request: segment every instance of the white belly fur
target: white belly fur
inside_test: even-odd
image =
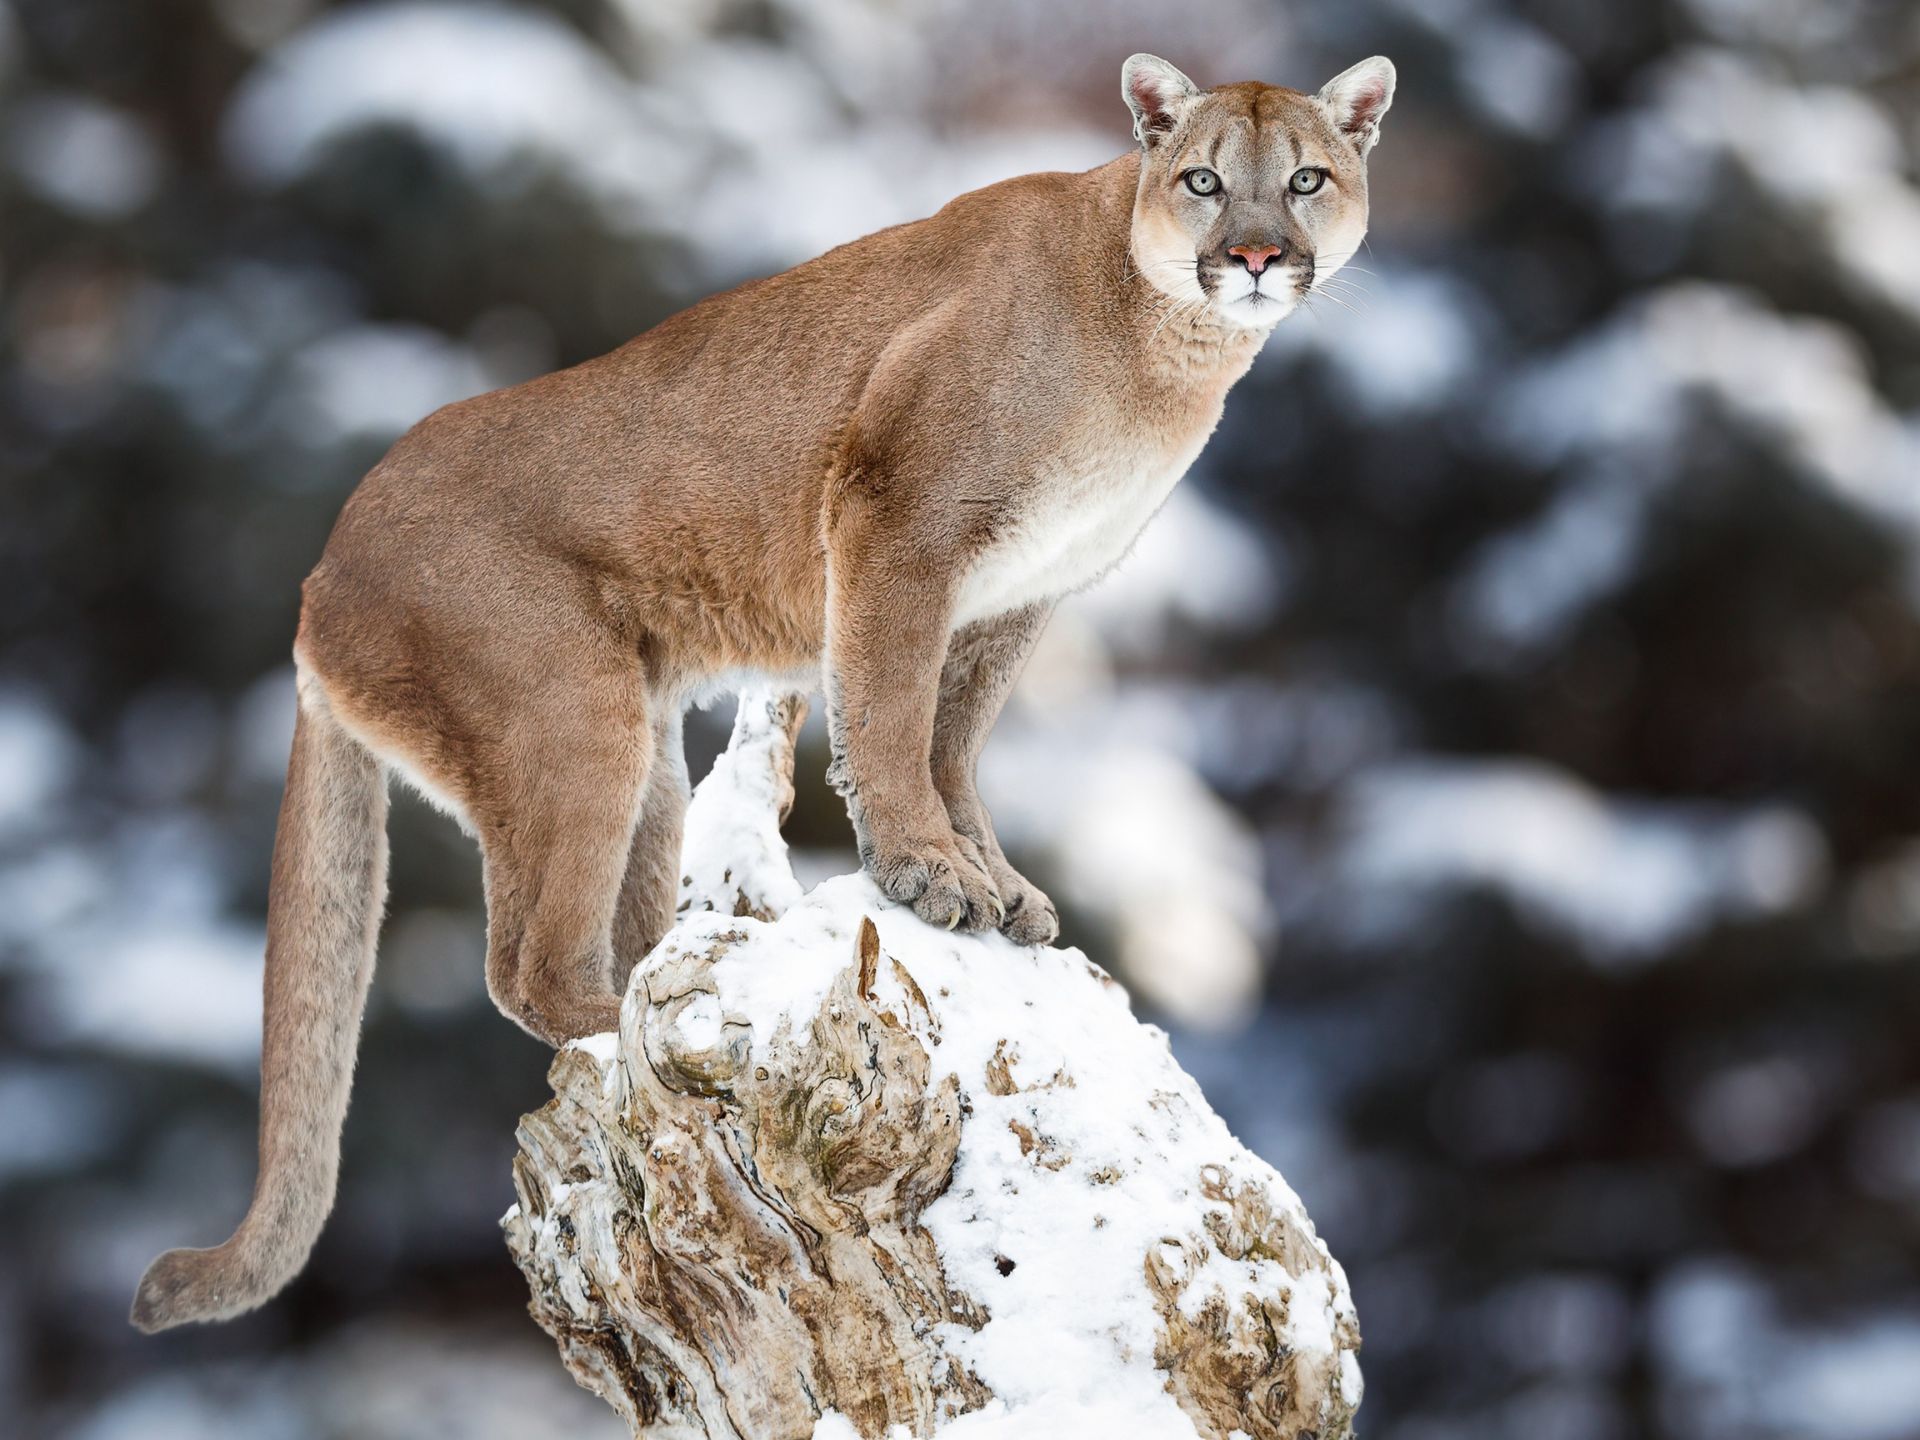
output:
[[[1029,508],[977,558],[962,584],[956,604],[954,626],[958,627],[1084,588],[1119,563],[1187,470],[1203,444],[1204,438],[1170,459],[1164,454],[1108,454],[1090,458],[1086,466],[1063,465],[1037,478]]]

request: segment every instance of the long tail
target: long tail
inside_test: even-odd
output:
[[[189,1322],[224,1320],[253,1309],[275,1295],[303,1266],[333,1204],[340,1144],[385,893],[387,789],[382,767],[331,715],[317,685],[306,682],[303,691],[273,855],[265,970],[258,1176],[250,1208],[233,1237],[213,1249],[174,1249],[156,1258],[140,1282],[131,1311],[132,1324],[149,1333]]]

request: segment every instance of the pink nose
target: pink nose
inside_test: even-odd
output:
[[[1228,254],[1239,258],[1250,273],[1257,276],[1262,273],[1268,262],[1282,253],[1282,247],[1269,244],[1237,245],[1228,248]]]

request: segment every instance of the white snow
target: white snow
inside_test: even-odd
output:
[[[1219,682],[1177,677],[1142,679],[1058,719],[1061,728],[1072,727],[1080,745],[1089,749],[1116,743],[1148,748],[1187,765],[1210,783],[1233,793],[1281,780],[1301,789],[1321,790],[1398,748],[1408,724],[1383,693],[1341,680],[1309,676],[1282,683],[1250,674]]]
[[[580,1050],[590,1055],[603,1066],[612,1064],[618,1054],[617,1036],[612,1031],[584,1037],[568,1042],[567,1048]]]
[[[106,1046],[125,1053],[163,1056],[242,1076],[257,1066],[260,1024],[260,976],[264,939],[260,926],[230,918],[215,834],[202,818],[176,809],[124,821],[103,842],[54,844],[0,867],[0,938],[26,942],[0,947],[0,964],[20,975],[24,1004],[49,1043]]]
[[[683,825],[681,910],[715,909],[731,917],[738,896],[758,897],[775,914],[791,905],[800,895],[780,828],[780,808],[790,796],[778,757],[787,746],[776,709],[783,690],[757,683],[742,689],[730,742],[694,794]],[[805,690],[805,680],[795,677],[796,687]]]
[[[227,117],[224,142],[237,169],[255,180],[283,183],[309,167],[337,140],[374,124],[406,127],[445,150],[475,176],[511,180],[516,161],[531,158],[572,178],[587,193],[616,202],[633,199],[661,165],[636,94],[600,51],[554,16],[510,6],[407,3],[335,11],[307,26],[270,52],[247,76]],[[520,172],[530,181],[537,171],[529,166]]]
[[[1621,449],[1648,458],[1671,451],[1690,402],[1705,394],[1781,444],[1807,475],[1864,512],[1911,526],[1920,525],[1920,488],[1913,485],[1916,457],[1912,438],[1879,398],[1869,379],[1866,357],[1856,339],[1830,321],[1776,314],[1757,295],[1735,288],[1686,281],[1640,297],[1591,336],[1519,378],[1500,402],[1500,435],[1518,455],[1545,464],[1600,450]]]
[[[939,1428],[940,1440],[1140,1440],[1183,1439],[1198,1434],[1167,1396],[1147,1414],[1129,1396],[1047,1396],[1013,1407],[998,1399]],[[859,1432],[836,1410],[824,1414],[812,1433],[812,1440],[857,1440]],[[905,1426],[891,1428],[886,1440],[914,1440]]]
[[[1757,1272],[1732,1258],[1706,1256],[1672,1267],[1657,1283],[1651,1309],[1649,1353],[1656,1357],[1663,1405],[1687,1431],[1745,1435],[1770,1429],[1812,1440],[1903,1440],[1920,1430],[1920,1316],[1908,1305],[1866,1309],[1839,1325],[1825,1325],[1769,1291]]]
[[[1680,52],[1659,67],[1644,104],[1627,116],[1596,154],[1593,169],[1604,198],[1624,212],[1650,208],[1692,217],[1719,193],[1708,181],[1716,164],[1732,164],[1760,191],[1785,224],[1821,248],[1837,279],[1916,322],[1920,314],[1920,192],[1910,180],[1896,123],[1874,99],[1858,90],[1793,84],[1778,67],[1728,49],[1700,47]]]
[[[1803,480],[1920,555],[1920,433],[1887,407],[1870,382],[1867,359],[1856,339],[1828,321],[1774,313],[1759,296],[1733,288],[1685,281],[1651,291],[1566,350],[1517,372],[1495,404],[1494,441],[1529,465],[1570,467],[1568,486],[1539,515],[1488,542],[1468,560],[1453,597],[1468,633],[1500,650],[1537,651],[1558,637],[1568,623],[1631,578],[1652,500],[1682,472],[1685,429],[1705,400],[1771,441]],[[1920,596],[1920,562],[1916,559],[1915,593]]]
[[[50,706],[35,695],[23,692],[0,693],[0,837],[24,830],[41,818],[41,810],[69,781],[77,767],[76,746]]]
[[[163,170],[162,152],[143,122],[81,94],[51,93],[23,98],[12,107],[8,119],[7,149],[14,171],[43,197],[85,219],[110,221],[124,218],[145,205],[157,189]]]
[[[775,923],[697,916],[674,937],[694,945],[723,929],[745,932],[712,968],[722,1013],[765,1039],[816,1014],[835,978],[852,963],[861,917],[874,918],[885,955],[905,968],[928,998],[937,1022],[936,1073],[956,1074],[970,1106],[952,1186],[924,1216],[954,1283],[987,1305],[993,1318],[978,1333],[945,1326],[939,1342],[980,1376],[1004,1405],[942,1429],[955,1437],[1072,1436],[1186,1440],[1196,1432],[1166,1392],[1152,1358],[1161,1323],[1144,1281],[1145,1258],[1170,1234],[1190,1233],[1205,1204],[1196,1194],[1203,1166],[1224,1165],[1237,1181],[1263,1181],[1281,1208],[1300,1204],[1279,1176],[1238,1142],[1171,1056],[1162,1033],[1133,1019],[1126,995],[1075,949],[1019,948],[995,933],[972,937],[939,931],[883,897],[865,876],[843,876],[820,885]],[[1331,1354],[1335,1324],[1352,1307],[1342,1281],[1331,1287],[1316,1274],[1293,1284],[1274,1261],[1230,1262],[1208,1248],[1185,1300],[1194,1307],[1210,1292],[1290,1290],[1289,1343],[1305,1354]],[[1010,1058],[1016,1094],[991,1095],[982,1081],[997,1051]],[[1051,1170],[1022,1152],[1017,1123],[1067,1163]],[[883,962],[876,990],[907,1013],[906,991]],[[718,1032],[718,1016],[702,1015],[695,1025]],[[815,1437],[840,1433],[826,1421]]]
[[[426,326],[394,323],[368,323],[339,330],[302,349],[295,361],[300,410],[295,432],[315,448],[333,446],[353,437],[388,442],[440,407],[490,389],[488,373],[470,349]]]
[[[1379,899],[1387,891],[1483,886],[1508,896],[1528,917],[1585,945],[1599,959],[1624,960],[1662,952],[1723,917],[1760,916],[1796,908],[1814,898],[1825,881],[1826,855],[1819,832],[1805,816],[1787,808],[1738,809],[1622,801],[1600,795],[1567,773],[1541,763],[1428,759],[1378,766],[1349,787],[1344,806],[1348,836],[1342,866],[1354,893]]]
[[[1775,1412],[1802,1435],[1843,1437],[1847,1440],[1908,1440],[1920,1424],[1920,1316],[1900,1315],[1872,1319],[1810,1341],[1803,1336],[1799,1357],[1770,1388]]]
[[[157,921],[137,930],[81,925],[67,932],[72,948],[52,959],[70,965],[77,954],[90,961],[89,984],[46,984],[42,993],[49,1035],[68,1045],[100,1045],[120,1053],[163,1056],[244,1077],[257,1066],[261,1020],[260,981],[265,933],[257,926],[209,918],[198,923]]]
[[[1484,367],[1489,325],[1470,293],[1453,280],[1439,274],[1367,259],[1367,264],[1348,264],[1320,297],[1309,302],[1308,315],[1277,327],[1256,364],[1282,366],[1301,356],[1316,356],[1327,365],[1345,398],[1370,417],[1385,418],[1436,411],[1453,399]]]
[[[1646,513],[1645,486],[1611,468],[1605,475],[1574,481],[1533,519],[1483,541],[1456,583],[1451,602],[1467,637],[1494,642],[1496,656],[1536,653],[1557,639],[1575,619],[1630,579],[1641,550],[1640,540]]]

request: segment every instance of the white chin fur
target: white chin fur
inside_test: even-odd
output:
[[[1290,313],[1296,304],[1296,297],[1290,292],[1271,292],[1245,287],[1238,295],[1221,298],[1217,303],[1217,309],[1222,318],[1245,328],[1263,328],[1273,325]]]

